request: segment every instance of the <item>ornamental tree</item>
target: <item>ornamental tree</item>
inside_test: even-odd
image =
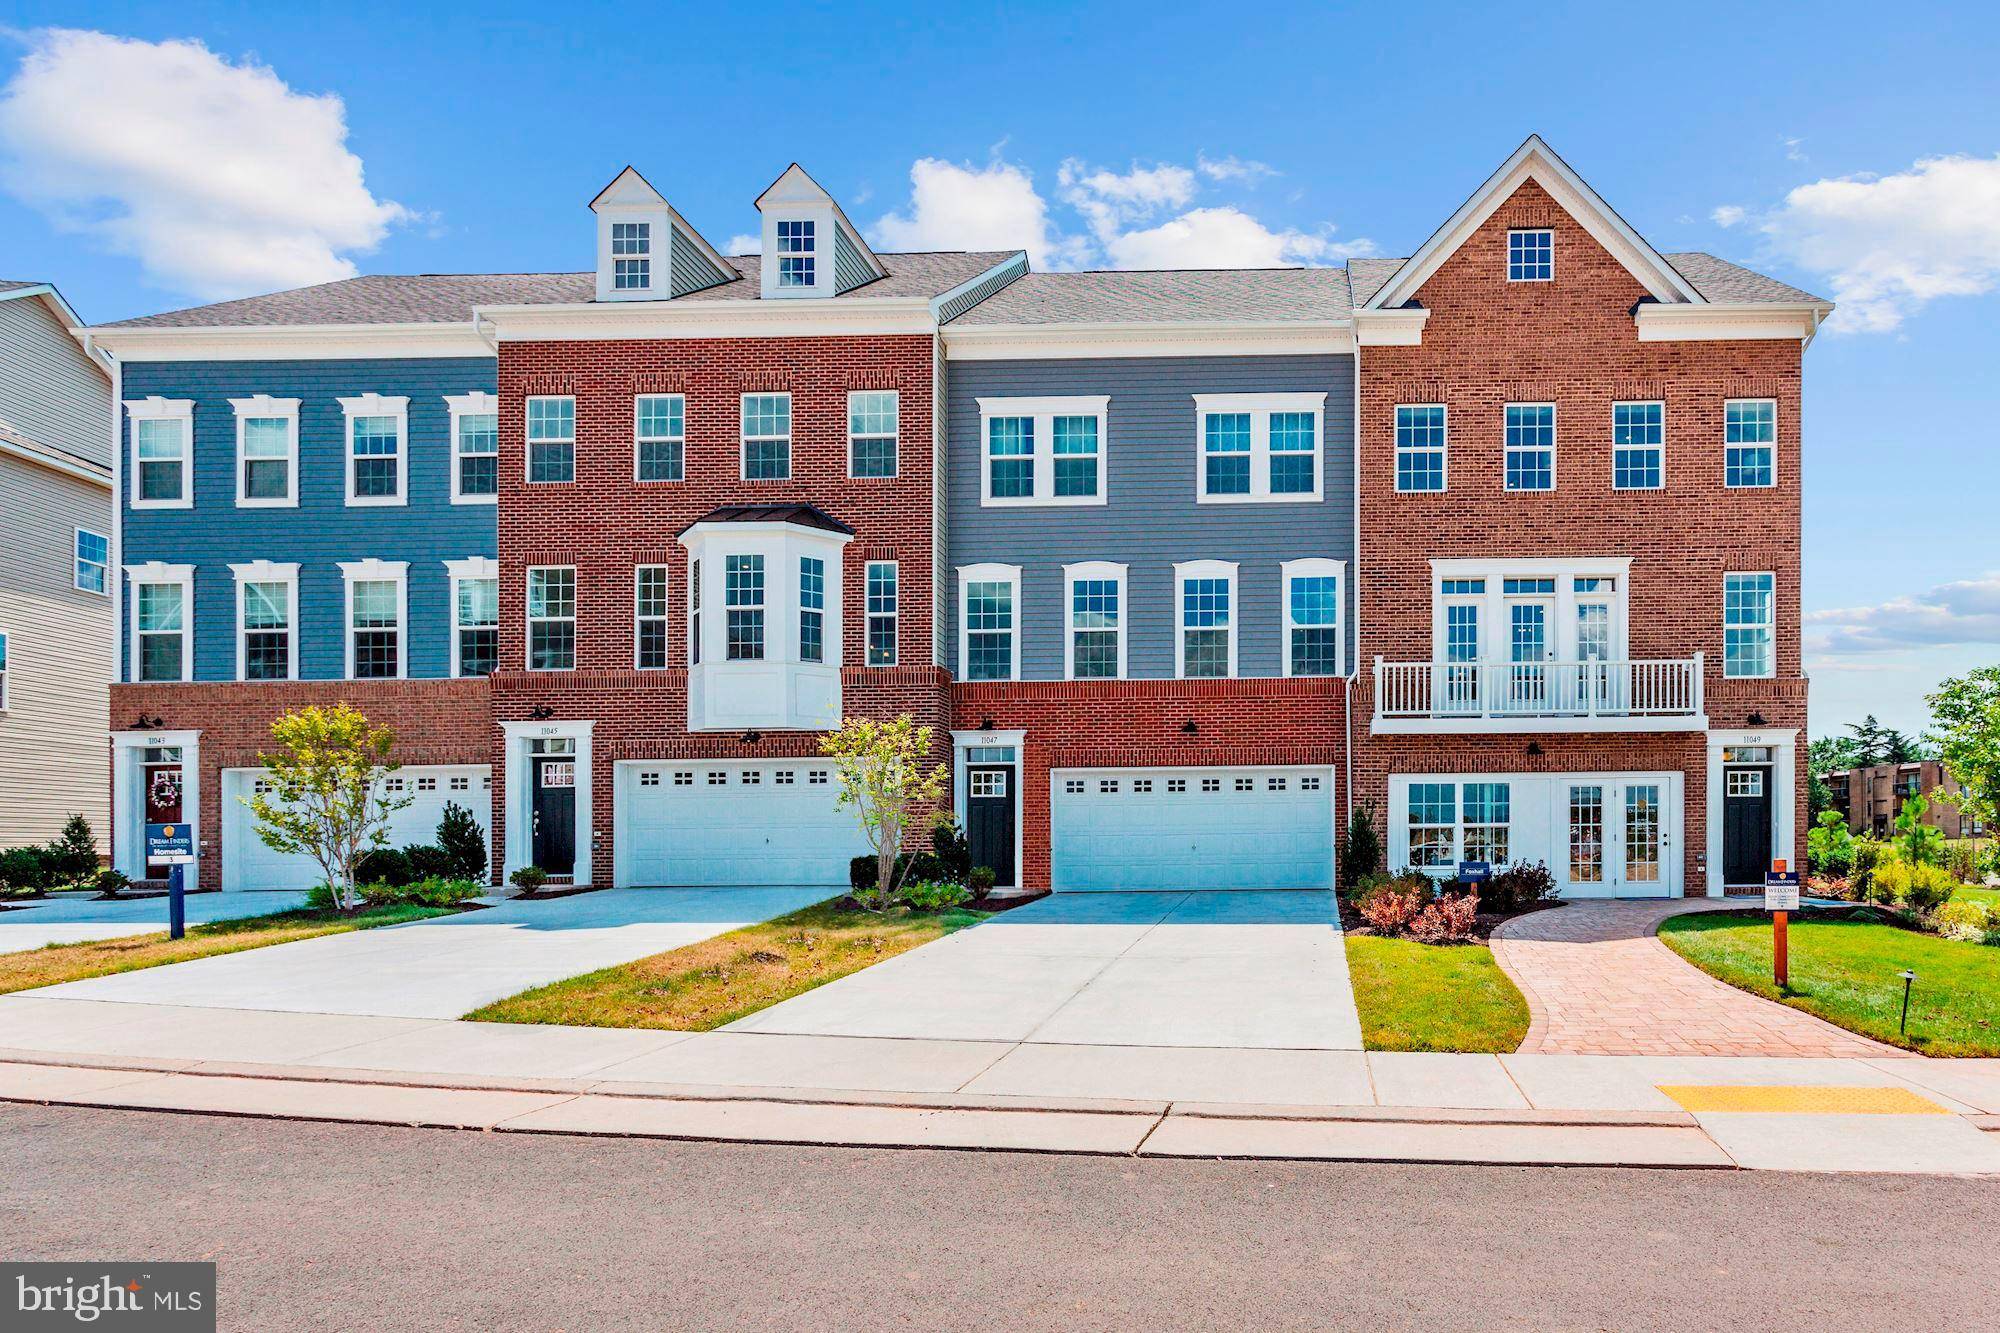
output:
[[[1937,692],[1928,696],[1933,722],[1930,738],[1940,747],[1940,756],[1949,775],[1965,789],[1946,797],[1966,815],[1990,827],[2000,812],[2000,666],[1988,666],[1942,682]]]
[[[898,900],[897,863],[907,831],[913,823],[936,824],[948,777],[945,765],[928,763],[934,737],[933,727],[916,725],[912,716],[906,712],[888,723],[853,717],[823,739],[821,751],[832,760],[839,780],[837,804],[852,808],[877,862],[877,887],[865,896],[856,894],[864,907],[884,912]]]
[[[389,757],[395,736],[387,727],[372,727],[361,712],[342,702],[330,708],[311,706],[283,716],[272,724],[275,753],[260,755],[269,789],[244,802],[258,818],[258,836],[273,852],[307,855],[321,868],[337,909],[351,912],[360,900],[355,885],[355,865],[366,852],[386,845],[390,817],[411,803],[411,797],[392,798],[382,790],[382,779],[399,766]]]

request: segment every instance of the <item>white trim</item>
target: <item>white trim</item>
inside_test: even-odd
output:
[[[1616,399],[1612,401],[1610,458],[1613,491],[1641,493],[1665,491],[1667,482],[1667,452],[1668,412],[1667,403],[1662,399]],[[1660,441],[1658,445],[1618,445],[1616,441],[1617,421],[1617,409],[1621,407],[1641,407],[1654,406],[1660,408]],[[1658,486],[1620,486],[1617,480],[1618,470],[1618,452],[1621,447],[1632,450],[1651,449],[1657,450],[1659,481]]]
[[[592,883],[592,852],[595,840],[592,810],[592,745],[593,721],[502,721],[504,756],[501,795],[505,831],[502,858],[502,880],[532,861],[532,799],[533,765],[529,761],[529,744],[536,739],[567,737],[576,741],[576,835],[573,884],[581,888]]]
[[[835,300],[776,299],[639,301],[487,306],[476,308],[475,316],[490,325],[498,341],[596,341],[629,339],[819,337],[935,334],[937,326],[926,297],[866,297],[852,292]],[[492,356],[490,345],[482,353]]]
[[[124,405],[128,419],[129,455],[131,474],[131,494],[125,500],[133,510],[161,509],[192,509],[195,503],[192,458],[194,444],[192,415],[195,403],[190,399],[168,399],[155,395],[142,400],[127,400]],[[181,496],[177,500],[142,499],[139,449],[139,423],[147,420],[178,420],[181,424]]]
[[[1594,717],[1404,717],[1386,718],[1376,715],[1370,721],[1371,735],[1543,734],[1609,734],[1697,732],[1705,730],[1709,722],[1705,713],[1678,717],[1651,716],[1645,717],[1602,716]]]
[[[111,538],[109,534],[73,525],[72,549],[72,585],[75,590],[94,596],[110,597],[115,584],[115,574],[111,559]],[[81,537],[87,534],[106,542],[106,554],[103,562],[86,562],[81,558],[80,547]],[[103,569],[104,587],[100,589],[88,588],[81,584],[79,577],[80,567],[86,563],[96,564]]]
[[[901,442],[900,417],[901,400],[899,388],[848,390],[846,402],[847,419],[846,423],[847,473],[850,480],[875,481],[895,480],[900,474]],[[854,406],[856,397],[862,394],[889,394],[894,401],[894,428],[890,437],[894,453],[891,473],[860,476],[854,472],[855,443],[860,439],[882,439],[879,434],[857,435],[854,429]]]
[[[0,453],[31,463],[70,478],[83,481],[115,493],[114,468],[102,468],[88,461],[42,451],[10,437],[4,431],[0,431]],[[119,405],[114,401],[114,411]]]
[[[299,564],[281,563],[260,559],[253,562],[230,564],[236,587],[235,636],[236,654],[235,680],[247,681],[246,585],[253,583],[280,583],[287,587],[287,673],[283,680],[299,680],[300,617],[299,590]]]
[[[1192,395],[1195,407],[1196,500],[1201,504],[1280,503],[1317,503],[1324,499],[1326,429],[1323,392],[1284,392],[1280,393],[1197,393]],[[1209,494],[1206,466],[1206,421],[1210,414],[1247,414],[1251,415],[1250,491],[1243,494]],[[1313,467],[1315,484],[1310,492],[1273,492],[1270,488],[1272,453],[1270,446],[1270,418],[1273,413],[1306,413],[1314,417]]]
[[[1391,432],[1392,448],[1392,488],[1394,493],[1415,495],[1444,494],[1449,491],[1451,426],[1449,405],[1438,402],[1421,403],[1397,403],[1392,406]],[[1405,489],[1402,485],[1401,457],[1405,451],[1399,439],[1400,413],[1406,409],[1427,409],[1436,408],[1442,415],[1444,438],[1439,450],[1442,454],[1441,485],[1435,489]],[[1409,452],[1430,452],[1426,446],[1420,449],[1412,447]]]
[[[1725,490],[1774,490],[1780,484],[1780,428],[1779,401],[1774,397],[1732,397],[1724,399],[1724,426],[1721,443],[1723,454],[1723,483]],[[1728,407],[1739,404],[1769,404],[1771,408],[1770,479],[1768,483],[1731,483],[1728,479],[1728,458],[1727,419]]]
[[[1482,579],[1487,584],[1483,594],[1476,596],[1481,606],[1479,647],[1475,663],[1505,663],[1511,659],[1504,584],[1507,579],[1535,578],[1553,580],[1552,610],[1547,628],[1549,648],[1554,661],[1577,661],[1575,578],[1611,578],[1617,586],[1609,600],[1611,612],[1609,661],[1623,660],[1629,637],[1631,557],[1541,559],[1530,557],[1488,558],[1431,559],[1432,645],[1431,662],[1446,662],[1446,597],[1440,590],[1445,580]],[[1451,601],[1475,601],[1474,594],[1455,594]],[[1509,718],[1508,730],[1518,729]],[[1584,594],[1594,600],[1602,594]]]
[[[576,670],[579,622],[581,580],[576,565],[552,565],[539,564],[523,567],[523,669],[531,672],[544,673],[570,672]],[[533,629],[537,620],[553,624],[567,620],[571,628],[571,663],[565,667],[538,667],[533,664]],[[532,614],[533,573],[569,571],[572,608],[568,617],[545,615],[537,617]]]
[[[793,475],[793,453],[795,437],[794,396],[789,389],[739,393],[739,480],[746,482],[789,482]],[[750,435],[745,415],[748,401],[752,398],[783,398],[786,402],[786,430],[784,435]],[[774,442],[782,438],[786,446],[786,466],[783,476],[751,478],[747,465],[749,446],[753,440],[761,444]]]
[[[1777,303],[1712,303],[1700,305],[1638,304],[1633,315],[1639,342],[1701,341],[1796,340],[1809,344],[1834,305],[1826,302]]]
[[[968,785],[969,749],[976,748],[1011,746],[1015,752],[1012,762],[1015,811],[1014,827],[1014,856],[1015,878],[1012,884],[995,883],[994,888],[1019,888],[1024,872],[1024,848],[1025,802],[1020,781],[1025,770],[1026,730],[998,730],[989,732],[953,730],[953,771],[952,776],[954,807],[960,826],[964,830],[969,797]],[[998,767],[1002,761],[980,761],[983,767]]]
[[[1511,494],[1553,493],[1557,489],[1559,452],[1558,404],[1551,401],[1510,401],[1502,404],[1501,432],[1503,492]],[[1549,448],[1550,480],[1548,487],[1515,487],[1508,482],[1509,461],[1508,454],[1513,447],[1508,444],[1506,436],[1507,426],[1506,413],[1511,408],[1545,408],[1549,409],[1551,434]],[[1538,450],[1539,446],[1522,446],[1524,452]]]
[[[404,396],[385,396],[373,391],[359,396],[338,398],[344,413],[344,504],[348,507],[375,507],[406,506],[408,502],[408,469],[410,448],[408,433],[408,398]],[[361,417],[392,417],[397,422],[397,489],[393,496],[358,497],[355,490],[356,475],[354,447],[355,424]]]
[[[1086,679],[1126,679],[1130,612],[1126,564],[1106,561],[1088,561],[1064,564],[1064,679],[1079,679],[1075,672],[1075,637],[1078,631],[1075,621],[1074,589],[1078,581],[1109,581],[1115,584],[1117,601],[1115,634],[1117,643],[1115,675],[1108,677],[1094,676]]]
[[[477,330],[475,319],[444,322],[355,325],[176,326],[106,327],[78,330],[97,347],[115,355],[122,362],[444,358],[493,358],[493,347]]]
[[[633,619],[633,662],[635,670],[644,671],[666,670],[671,660],[671,566],[663,562],[634,564]],[[667,659],[654,668],[640,663],[641,631],[642,620],[659,620],[666,629],[665,643]],[[665,605],[657,615],[640,616],[640,573],[646,570],[659,570],[663,576]]]
[[[524,395],[522,420],[523,462],[523,484],[543,486],[574,484],[576,477],[576,445],[579,420],[576,395],[572,393]],[[570,430],[567,436],[553,436],[537,440],[532,435],[532,405],[538,402],[568,402],[570,406]],[[566,479],[537,479],[533,477],[533,463],[534,449],[537,445],[559,445],[566,443],[570,448],[570,477]]]
[[[1355,347],[1378,346],[1420,346],[1430,313],[1426,307],[1416,307],[1375,310],[1365,309],[1354,312]]]
[[[1347,320],[1337,321],[1031,324],[984,325],[954,321],[942,330],[947,358],[952,361],[1203,356],[1335,355],[1351,353],[1356,346],[1355,329]]]
[[[448,445],[450,502],[455,505],[489,505],[497,503],[498,456],[498,400],[496,395],[483,391],[472,391],[467,393],[443,395],[449,414],[449,440]],[[465,494],[461,488],[460,430],[463,417],[491,414],[495,419],[496,492],[491,494]]]
[[[1722,675],[1727,680],[1775,679],[1778,648],[1777,628],[1778,622],[1777,606],[1778,588],[1774,571],[1725,570],[1724,574],[1722,618]],[[1761,624],[1767,633],[1767,658],[1765,670],[1752,673],[1731,673],[1728,646],[1728,635],[1731,627],[1728,620],[1728,583],[1731,578],[1753,578],[1770,580],[1770,618]],[[1736,628],[1756,628],[1753,624]]]
[[[229,399],[235,418],[235,460],[234,505],[239,508],[297,508],[299,503],[300,481],[299,398],[275,398],[261,393],[250,397]],[[287,422],[287,451],[284,459],[287,475],[287,494],[273,498],[251,498],[247,496],[246,426],[250,419],[277,419]]]
[[[1713,898],[1724,897],[1727,888],[1725,855],[1723,750],[1744,746],[1769,746],[1772,750],[1772,858],[1782,849],[1788,857],[1795,844],[1795,755],[1799,733],[1794,729],[1757,728],[1707,731],[1705,894]]]
[[[407,679],[410,630],[408,608],[407,562],[368,558],[363,560],[338,562],[344,585],[342,624],[343,652],[343,679],[355,680],[354,623],[354,584],[361,581],[394,581],[397,587],[397,668],[393,679]]]
[[[182,592],[182,625],[178,632],[182,642],[182,670],[179,681],[193,681],[194,659],[194,565],[153,561],[142,564],[124,566],[126,577],[134,585],[129,601],[128,681],[141,684],[141,646],[138,618],[140,603],[138,585],[163,584],[179,584]]]
[[[1429,562],[1434,578],[1455,578],[1476,577],[1497,573],[1504,577],[1570,576],[1625,577],[1629,574],[1632,558],[1628,556],[1555,559],[1532,557],[1457,558],[1433,558]]]
[[[981,397],[976,399],[980,412],[978,455],[980,478],[980,502],[982,507],[1054,507],[1101,506],[1108,503],[1109,461],[1108,396],[1098,395],[1067,396]],[[1097,487],[1094,494],[1085,496],[1056,496],[1053,420],[1059,416],[1093,416],[1097,425]],[[994,497],[991,486],[990,423],[995,419],[1030,418],[1033,423],[1032,458],[1033,494],[1020,497]]]
[[[1021,679],[1023,616],[1021,589],[1021,566],[991,562],[957,567],[958,649],[958,676],[961,681],[972,682],[968,667],[969,658],[967,589],[969,584],[979,582],[1003,582],[1011,585],[1011,659],[1009,673],[1004,679],[1012,681]]]
[[[1174,628],[1176,678],[1186,679],[1186,635],[1189,631],[1185,621],[1184,583],[1190,579],[1227,579],[1229,603],[1227,680],[1239,677],[1238,639],[1241,611],[1236,562],[1213,560],[1197,560],[1174,563],[1172,624]]]
[[[189,871],[189,887],[200,884],[199,867],[205,845],[199,834],[201,823],[199,779],[201,775],[199,730],[113,731],[109,734],[112,747],[112,847],[114,867],[135,879],[145,877],[144,794],[140,789],[143,751],[153,748],[178,747],[181,751],[183,821],[197,831],[195,843],[197,866]]]
[[[1281,633],[1280,654],[1282,677],[1294,676],[1291,637],[1294,629],[1324,627],[1298,625],[1294,623],[1291,584],[1295,577],[1334,577],[1337,581],[1335,634],[1337,649],[1333,677],[1344,677],[1347,673],[1346,639],[1347,635],[1347,562],[1339,559],[1313,557],[1287,560],[1280,562]]]
[[[687,394],[683,391],[659,393],[634,393],[632,415],[633,427],[633,482],[639,485],[670,485],[685,481],[687,474]],[[681,430],[677,440],[681,448],[679,476],[671,478],[647,478],[640,475],[642,445],[649,443],[663,443],[676,442],[676,436],[644,436],[639,431],[639,409],[641,401],[647,399],[679,399]]]
[[[496,585],[494,629],[497,637],[500,626],[497,590],[499,563],[495,557],[474,556],[463,558],[442,560],[448,575],[448,595],[450,602],[450,628],[449,669],[452,679],[460,678],[462,669],[461,632],[465,627],[460,622],[460,584],[469,581],[493,581]]]
[[[1507,247],[1503,260],[1506,266],[1505,280],[1512,283],[1534,283],[1553,282],[1556,269],[1555,256],[1555,229],[1550,226],[1511,228],[1507,230]],[[1512,272],[1513,262],[1513,252],[1512,238],[1517,235],[1547,236],[1548,240],[1549,260],[1549,272],[1547,277],[1515,277]]]

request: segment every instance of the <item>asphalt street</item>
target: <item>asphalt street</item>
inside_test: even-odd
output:
[[[850,1150],[494,1134],[0,1105],[0,1256],[13,1259],[207,1259],[219,1262],[222,1327],[257,1330],[1114,1327],[1675,1329],[1962,1328],[1987,1322],[2000,1289],[1990,1238],[2000,1234],[2000,1182],[1949,1178],[1149,1160],[921,1151]]]

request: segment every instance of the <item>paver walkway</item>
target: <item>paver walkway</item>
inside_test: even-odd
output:
[[[1851,1033],[1798,1010],[1759,998],[1716,980],[1679,957],[1655,937],[1664,918],[1690,911],[1726,910],[1743,905],[1729,900],[1577,901],[1508,921],[1492,937],[1495,958],[1528,999],[1532,1023],[1519,1051],[1524,1054],[1896,1057],[1910,1054]]]

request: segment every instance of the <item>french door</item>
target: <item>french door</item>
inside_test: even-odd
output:
[[[1657,779],[1567,779],[1560,784],[1565,833],[1563,856],[1565,896],[1668,897],[1674,892],[1669,849],[1676,812],[1670,811],[1668,785]]]
[[[1510,598],[1507,602],[1509,621],[1509,703],[1522,711],[1538,711],[1549,706],[1550,664],[1554,655],[1550,631],[1554,613],[1554,598]]]

